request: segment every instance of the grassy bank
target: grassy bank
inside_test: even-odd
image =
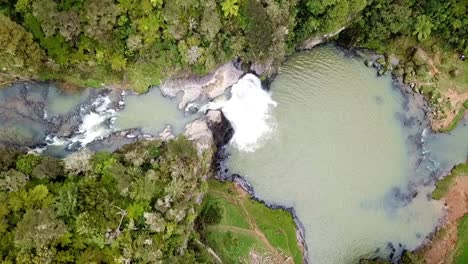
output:
[[[252,258],[252,253],[261,258],[275,259],[281,263],[302,263],[302,254],[297,241],[295,223],[290,213],[283,210],[271,210],[263,204],[251,199],[248,194],[240,190],[232,183],[227,183],[211,180],[209,183],[208,193],[203,202],[204,206],[215,204],[220,209],[221,215],[220,221],[215,224],[208,225],[205,229],[205,238],[206,242],[220,257],[226,263],[242,263]]]
[[[432,198],[436,200],[439,200],[445,196],[449,190],[453,185],[456,177],[463,176],[468,176],[468,163],[464,163],[466,164],[460,164],[456,166],[452,169],[451,173],[436,183],[436,188],[433,192],[432,194]]]

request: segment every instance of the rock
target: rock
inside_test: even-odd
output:
[[[209,110],[207,114],[206,115],[207,121],[210,123],[220,123],[222,120],[222,114],[220,110]]]
[[[410,65],[409,64],[405,66],[404,71],[405,74],[412,74],[410,73],[414,72],[414,68]]]
[[[373,63],[371,60],[365,60],[365,65],[368,67],[372,67]]]
[[[395,55],[391,54],[390,54],[387,59],[387,62],[394,67],[398,65],[399,64],[399,60]]]
[[[167,125],[163,131],[159,133],[157,138],[161,140],[166,142],[170,140],[175,138],[175,136],[172,132],[171,126],[169,125]]]
[[[232,63],[227,63],[219,68],[214,72],[212,77],[203,85],[203,92],[207,94],[209,99],[213,99],[218,96],[223,94],[226,89],[236,83],[239,79],[243,73],[243,72],[235,68]]]
[[[375,61],[381,65],[385,65],[386,61],[385,63],[385,58],[383,57],[381,57],[379,58]]]
[[[404,70],[401,68],[397,68],[399,69],[395,69],[393,72],[396,77],[402,77],[404,74]]]
[[[250,68],[251,72],[252,71],[259,76],[266,72],[268,72],[271,68],[273,61],[274,60],[268,60],[267,62],[263,63],[253,63]]]
[[[176,79],[167,81],[160,86],[161,91],[164,96],[172,97],[176,97],[178,93],[183,93],[182,98],[179,103],[179,109],[184,109],[188,103],[190,103],[201,97],[205,97],[212,99],[224,93],[225,90],[237,82],[243,72],[237,69],[231,61],[217,68],[214,72],[203,77],[194,77],[186,79]]]
[[[385,74],[385,71],[383,69],[379,69],[377,73],[379,77],[380,76],[381,76]]]
[[[425,51],[420,48],[416,48],[416,49],[413,55],[412,60],[416,66],[420,66],[428,63],[429,58]]]
[[[425,74],[428,74],[428,69],[427,65],[421,65],[417,67],[415,72],[417,76],[421,76],[420,77],[427,75]]]
[[[207,121],[203,119],[198,119],[186,125],[184,135],[191,141],[195,142],[197,149],[198,153],[200,154],[207,150],[212,148],[214,144],[213,137],[212,133],[208,126]]]
[[[324,35],[311,37],[305,41],[304,42],[300,47],[300,49],[311,49],[316,46],[323,43],[329,39],[330,38],[338,34],[346,28],[344,27],[341,28],[334,32],[327,34]]]

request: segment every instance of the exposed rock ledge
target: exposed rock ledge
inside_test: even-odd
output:
[[[328,33],[330,34],[325,34],[321,36],[317,36],[308,38],[308,39],[298,48],[302,50],[311,49],[316,46],[320,44],[324,43],[330,39],[331,38],[337,35],[342,31],[346,28],[345,27],[341,27],[341,28],[334,32]]]
[[[169,97],[176,97],[178,93],[183,93],[182,99],[179,103],[179,109],[184,109],[187,105],[189,103],[202,98],[212,99],[223,94],[226,89],[236,83],[243,73],[244,72],[236,68],[232,62],[229,62],[219,67],[212,73],[202,77],[195,77],[187,79],[174,79],[164,82],[160,87],[162,94]]]

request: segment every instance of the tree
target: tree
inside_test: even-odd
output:
[[[37,155],[33,154],[28,154],[20,156],[16,163],[16,169],[19,171],[24,173],[31,176],[34,169],[41,161],[41,157]]]
[[[214,225],[219,224],[222,219],[223,215],[223,209],[218,201],[207,199],[209,200],[205,203],[199,216],[199,220],[203,225],[207,224],[208,225]]]
[[[64,159],[65,166],[65,170],[70,173],[76,175],[77,175],[89,172],[91,169],[91,163],[90,161],[92,156],[92,152],[85,148],[71,154]]]
[[[34,75],[42,64],[44,54],[38,44],[34,42],[32,34],[28,32],[22,27],[3,15],[0,14],[0,48],[0,72],[7,73],[16,77],[16,75],[28,77],[34,76]]]
[[[413,33],[413,35],[417,36],[418,41],[422,41],[426,39],[430,36],[433,25],[429,17],[425,15],[417,16],[417,20],[415,25],[415,29]]]
[[[234,17],[238,15],[239,8],[238,4],[238,0],[224,0],[222,4],[222,11],[224,12],[224,16],[227,17],[234,16]]]
[[[38,165],[34,168],[32,172],[32,176],[37,178],[44,179],[55,179],[56,177],[63,176],[64,172],[64,167],[63,169],[62,161],[51,157],[46,156],[41,159],[41,160]]]
[[[96,40],[104,43],[105,41],[110,39],[112,32],[113,27],[116,25],[118,15],[120,14],[119,8],[115,5],[113,0],[88,0],[84,3],[84,7],[80,16],[82,19],[83,30],[86,35]]]
[[[50,246],[55,241],[56,241],[66,233],[66,227],[61,221],[57,219],[53,210],[49,208],[45,209],[31,210],[26,212],[22,219],[17,225],[14,241],[16,247],[28,249],[46,247]]]
[[[0,172],[0,189],[1,191],[14,192],[19,190],[24,187],[27,183],[29,179],[30,178],[26,175],[20,172],[13,169],[4,172]]]
[[[16,160],[20,153],[21,152],[19,152],[13,148],[0,148],[0,171],[5,171],[15,166]]]

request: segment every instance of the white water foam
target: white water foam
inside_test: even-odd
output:
[[[230,122],[235,132],[231,141],[232,145],[239,150],[247,152],[253,152],[264,142],[268,139],[276,127],[276,123],[271,113],[273,108],[277,105],[272,99],[270,93],[262,89],[261,82],[258,77],[252,74],[247,74],[231,87],[231,97],[228,101],[222,102],[213,102],[202,108],[201,111],[205,111],[209,109],[221,109],[225,116]]]
[[[67,148],[83,147],[97,139],[101,139],[111,134],[115,130],[112,124],[116,114],[115,110],[111,108],[112,101],[109,96],[98,96],[92,103],[91,105],[83,105],[80,110],[82,121],[77,131],[69,138],[63,138],[51,135],[47,135],[46,141],[48,146],[64,146]]]

